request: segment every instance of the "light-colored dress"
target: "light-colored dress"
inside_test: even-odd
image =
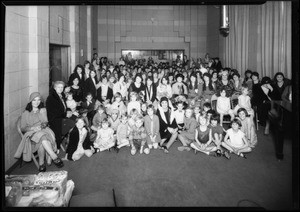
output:
[[[114,131],[113,129],[109,127],[110,128],[104,129],[102,128],[97,131],[97,137],[95,141],[95,146],[101,150],[99,151],[103,151],[112,147],[115,145],[114,139]]]
[[[16,158],[20,158],[23,154],[23,160],[27,162],[31,161],[31,154],[37,151],[41,144],[41,140],[46,140],[50,141],[53,151],[57,151],[57,148],[55,140],[55,135],[53,131],[48,127],[46,127],[37,132],[30,130],[31,127],[38,126],[42,124],[43,123],[47,123],[48,121],[47,116],[47,112],[45,108],[41,108],[41,109],[36,112],[36,113],[32,111],[30,112],[26,110],[22,113],[21,120],[21,128],[22,132],[26,132],[25,133],[22,139],[14,156]]]
[[[249,143],[249,145],[252,149],[253,148],[257,145],[258,139],[257,141],[257,136],[253,119],[249,117],[247,117],[243,120],[240,119],[242,126],[240,130],[244,133]]]

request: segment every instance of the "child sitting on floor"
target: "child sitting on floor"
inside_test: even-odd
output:
[[[154,114],[154,106],[151,104],[147,106],[147,114],[144,118],[144,122],[145,128],[147,135],[146,140],[150,150],[154,147],[154,149],[157,149],[159,144],[161,140],[159,130],[160,128],[158,115]]]
[[[232,128],[228,129],[223,142],[221,143],[223,147],[227,149],[231,153],[233,153],[241,157],[247,158],[246,157],[243,153],[250,152],[251,152],[251,148],[248,143],[246,136],[245,138],[245,133],[243,133],[240,129],[242,125],[240,120],[236,118],[231,122],[231,127]]]
[[[190,151],[190,147],[189,146],[195,139],[195,133],[197,126],[197,122],[193,115],[193,109],[189,107],[185,110],[184,125],[182,131],[179,132],[178,138],[181,142],[183,146],[179,146],[178,149],[179,151],[183,151],[185,150]]]
[[[117,148],[119,148],[119,149],[124,146],[130,146],[128,136],[129,138],[129,129],[128,122],[127,113],[125,113],[121,115],[121,122],[118,127],[117,130]]]
[[[91,129],[95,131],[96,131],[101,128],[101,124],[104,119],[108,117],[107,116],[105,112],[105,107],[102,105],[98,105],[97,110],[97,111],[94,116],[92,122],[92,124]]]
[[[207,124],[207,120],[205,116],[200,116],[199,118],[199,122],[200,126],[198,127],[197,128],[195,134],[195,140],[190,146],[194,149],[196,154],[198,150],[199,151],[202,152],[208,155],[216,156],[215,150],[216,152],[217,148],[212,141],[212,134],[211,130],[208,126]]]
[[[138,148],[138,146],[140,150],[140,154],[142,154],[144,152],[145,154],[149,154],[149,148],[145,148],[144,150],[144,147],[146,143],[146,131],[143,125],[144,118],[140,115],[138,115],[135,119],[135,127],[134,127],[130,129],[129,137],[129,141],[131,146],[131,154],[134,155],[135,155]]]
[[[94,145],[97,149],[98,147],[100,151],[103,151],[109,149],[114,146],[115,146],[115,140],[113,128],[109,127],[109,123],[106,117],[102,122],[102,128],[97,130],[97,135],[96,139],[94,143]]]
[[[95,151],[92,144],[89,140],[88,131],[85,126],[85,122],[83,118],[82,117],[78,117],[75,122],[75,127],[70,131],[69,140],[68,146],[66,152],[65,160],[71,160],[75,161],[80,159],[83,155],[86,155],[87,157],[91,157]]]

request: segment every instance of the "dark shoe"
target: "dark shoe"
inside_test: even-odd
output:
[[[217,153],[215,152],[210,152],[209,155],[215,157],[217,157]]]
[[[228,152],[226,150],[223,155],[225,158],[229,160],[231,158]]]
[[[57,157],[54,161],[53,159],[53,163],[59,168],[62,168],[64,165],[62,160],[58,157],[58,159]]]
[[[220,157],[222,154],[221,150],[219,148],[216,152],[217,157]]]
[[[39,171],[40,172],[45,172],[46,171],[46,167],[45,163],[41,165],[40,164]]]

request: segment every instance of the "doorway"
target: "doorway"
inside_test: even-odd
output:
[[[49,75],[49,88],[51,88],[54,82],[57,81],[62,81],[66,83],[67,83],[69,74],[70,74],[70,47],[68,46],[58,45],[54,44],[50,44],[49,49],[49,62],[50,66]]]

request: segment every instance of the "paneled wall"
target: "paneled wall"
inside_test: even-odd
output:
[[[97,24],[93,21],[93,29],[98,33],[92,32],[98,39],[93,38],[93,44],[94,52],[98,52],[99,56],[106,56],[114,62],[118,61],[122,49],[184,49],[186,55],[195,58],[204,56],[206,52],[207,26],[207,6],[201,6],[192,5],[172,6],[103,6],[98,6],[97,15]]]
[[[21,137],[17,134],[16,124],[17,118],[21,115],[25,108],[29,98],[30,93],[37,91],[41,93],[42,97],[46,99],[49,93],[49,43],[70,46],[71,62],[70,73],[78,63],[82,63],[91,56],[91,29],[86,27],[91,24],[92,15],[90,6],[6,6],[5,32],[5,50],[4,113],[4,131],[5,153],[5,170],[11,167],[16,161],[14,154],[20,142]]]
[[[20,137],[17,132],[16,126],[16,122],[18,118],[24,110],[28,101],[30,92],[39,91],[44,98],[48,95],[49,67],[49,33],[48,28],[49,6],[7,6],[6,9],[5,32],[5,70],[4,93],[4,122],[5,162],[5,171],[16,161],[13,156],[17,148],[20,141]]]

